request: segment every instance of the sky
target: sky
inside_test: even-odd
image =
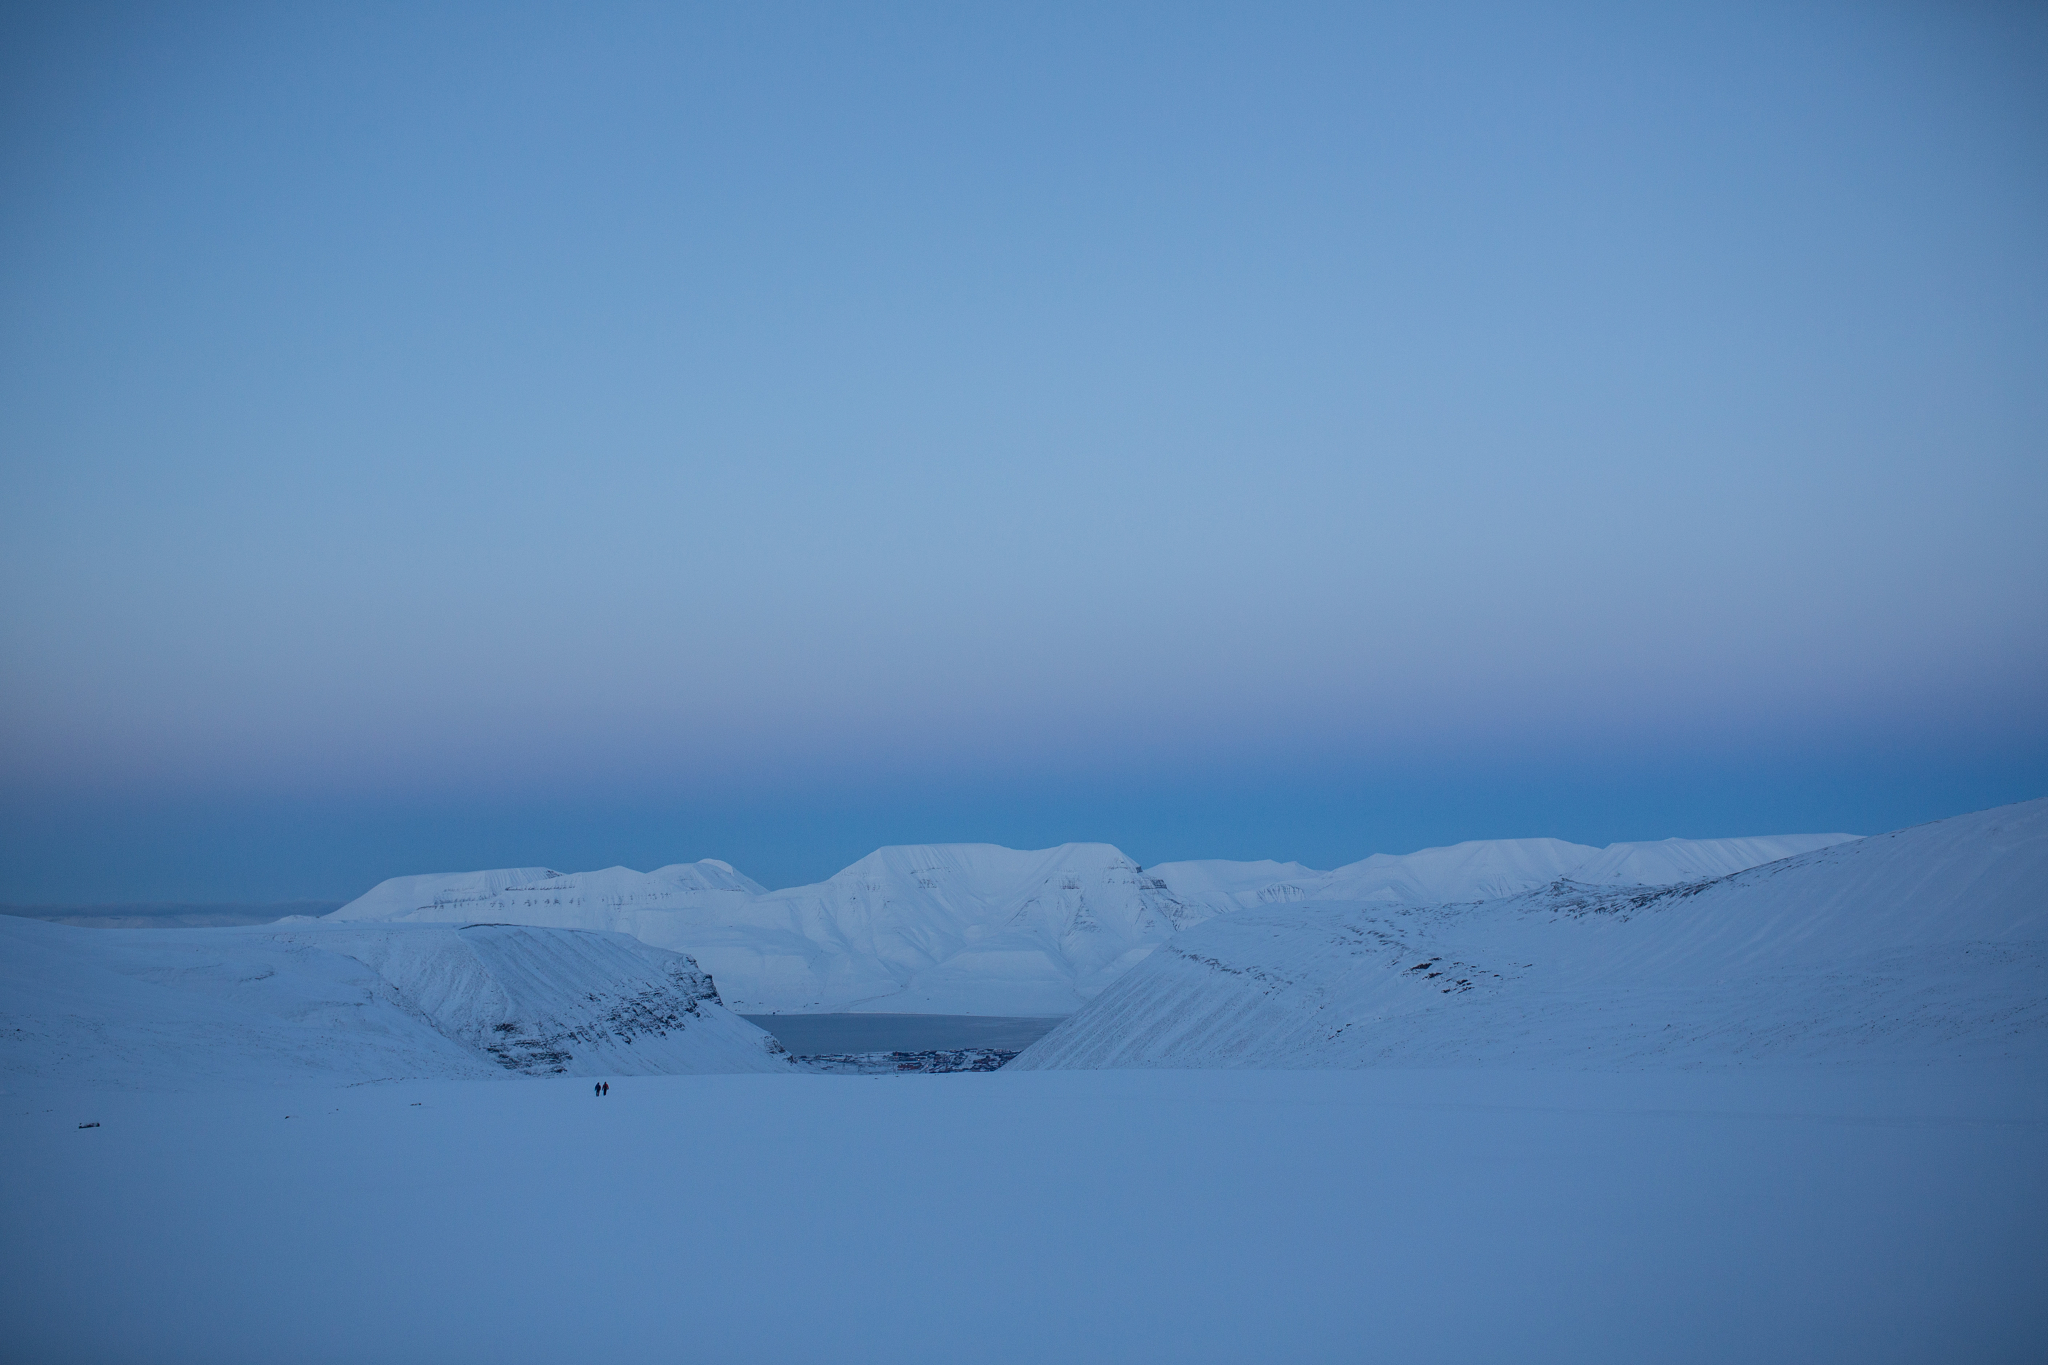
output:
[[[817,880],[882,843],[1108,841],[1140,860],[1277,857],[1322,866],[1470,838],[1638,839],[1893,828],[2048,792],[2048,19],[2038,7],[1960,4],[1437,5],[63,5],[7,6],[0,38],[0,900],[347,899],[388,875],[502,865],[641,866],[720,856],[770,886]]]

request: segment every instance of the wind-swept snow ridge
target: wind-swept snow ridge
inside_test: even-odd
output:
[[[1466,1065],[1619,1066],[1779,1060],[1925,1060],[2019,1056],[2048,1066],[2048,799],[1823,848],[1724,877],[1666,886],[1595,886],[1569,879],[1478,904],[1418,906],[1359,899],[1276,904],[1212,920],[1175,939],[1016,1059],[1015,1067],[1326,1067]]]
[[[1590,848],[1555,840],[1477,842],[1396,857],[1380,855],[1329,873],[1276,862],[1181,862],[1145,870],[1107,844],[1073,844],[1028,852],[987,845],[909,845],[880,849],[820,884],[767,892],[720,861],[678,865],[643,874],[622,867],[575,875],[534,868],[391,879],[328,918],[415,922],[478,919],[615,930],[691,955],[715,976],[729,1005],[753,1012],[889,1011],[1013,1015],[1071,1014],[1160,944],[1191,925],[1243,907],[1334,897],[1418,904],[1510,894],[1586,868],[1612,883],[1655,883],[1742,867],[1852,836],[1810,835]]]
[[[145,1088],[322,1083],[437,1077],[474,1078],[512,1074],[623,1075],[786,1070],[787,1062],[772,1037],[723,1008],[711,980],[687,958],[620,935],[497,924],[311,924],[192,930],[85,929],[0,917],[0,1070],[71,1083]]]

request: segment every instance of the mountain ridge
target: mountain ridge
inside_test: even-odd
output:
[[[1280,862],[1191,861],[1144,868],[1110,844],[1073,842],[1035,851],[985,844],[894,845],[875,850],[820,883],[768,891],[720,860],[675,864],[645,874],[618,867],[583,874],[524,868],[392,878],[325,918],[330,921],[440,922],[475,918],[622,932],[697,959],[735,1008],[755,1013],[868,1011],[1061,1016],[1079,1009],[1165,941],[1211,918],[1265,904],[1337,898],[1407,905],[1472,900],[1528,889],[1582,868],[1625,885],[1677,880],[1702,868],[1724,871],[1854,838],[1846,835],[1788,835],[1726,840],[1617,844],[1601,849],[1554,840],[1475,841],[1403,855],[1376,855],[1328,872]]]

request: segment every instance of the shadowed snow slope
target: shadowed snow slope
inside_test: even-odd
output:
[[[1827,1061],[2015,1057],[2048,1061],[2048,801],[2036,801],[1820,849],[1725,877],[1664,887],[1600,887],[1569,879],[1478,904],[1417,906],[1334,899],[1243,910],[1179,936],[1017,1059],[1017,1068],[1443,1065],[1682,1065],[1762,1059]]]
[[[502,925],[300,925],[198,930],[89,929],[0,918],[0,1072],[68,1083],[174,1088],[213,1084],[296,1084],[414,1078],[479,1078],[512,1074],[613,1075],[787,1070],[787,1061],[770,1036],[723,1008],[710,979],[687,958],[622,935]]]
[[[1030,852],[977,844],[882,848],[821,884],[767,892],[720,861],[678,865],[643,874],[622,868],[575,875],[538,868],[392,878],[327,919],[423,922],[477,919],[616,930],[690,955],[714,975],[729,1006],[752,1012],[911,1012],[1059,1016],[1078,1009],[1158,946],[1189,926],[1242,907],[1329,898],[1424,904],[1511,894],[1569,875],[1606,884],[1657,884],[1715,875],[1850,838],[1842,834],[1618,845],[1603,850],[1552,840],[1492,841],[1370,859],[1324,874],[1293,863],[1204,861],[1163,865],[1146,871],[1109,844],[1074,844]]]

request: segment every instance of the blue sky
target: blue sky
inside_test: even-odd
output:
[[[0,547],[0,897],[17,900],[350,896],[386,874],[513,863],[581,866],[723,856],[770,884],[812,879],[887,841],[1110,839],[1141,859],[1272,856],[1325,864],[1463,838],[1545,834],[1585,841],[1895,826],[2048,791],[2048,22],[2021,6],[785,6],[13,6],[0,58],[0,443],[10,527]]]

